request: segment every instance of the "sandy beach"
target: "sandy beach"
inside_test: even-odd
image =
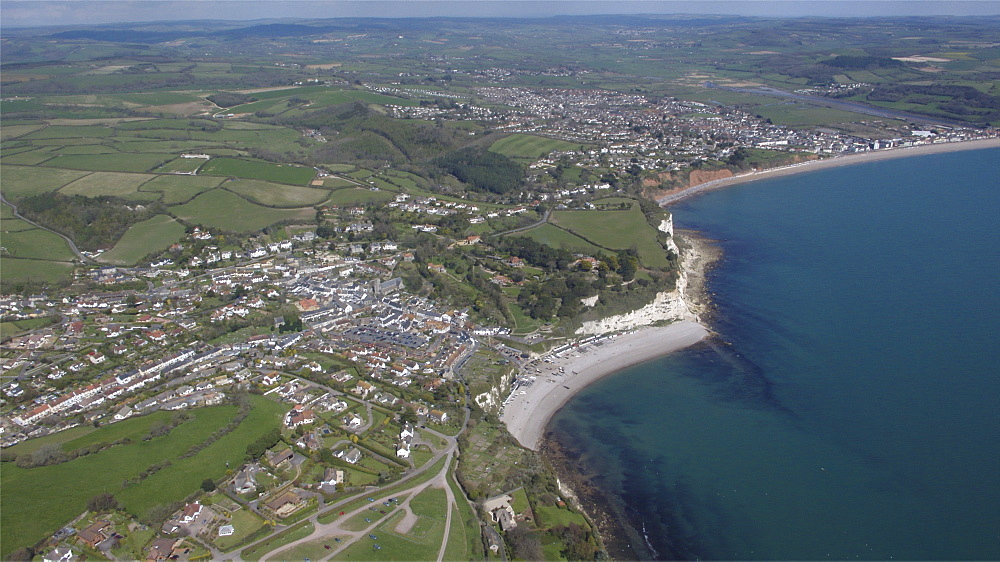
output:
[[[558,356],[550,354],[529,363],[522,372],[522,377],[532,382],[517,387],[505,404],[501,418],[506,424],[511,434],[525,447],[537,450],[549,420],[571,397],[590,384],[614,372],[692,345],[707,336],[709,332],[704,326],[692,321],[681,321],[666,326],[642,328],[629,333],[609,336],[565,351]]]
[[[704,191],[764,179],[772,178],[835,167],[889,159],[958,151],[1000,147],[1000,137],[968,141],[933,144],[868,152],[809,161],[788,166],[741,174],[688,187],[656,199],[660,204],[665,206]]]

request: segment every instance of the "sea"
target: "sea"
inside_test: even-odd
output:
[[[675,225],[716,241],[724,255],[708,275],[707,287],[715,308],[709,323],[717,335],[704,343],[606,377],[577,396],[552,419],[549,436],[579,459],[579,471],[606,497],[607,507],[629,530],[636,557],[657,559],[802,560],[1000,560],[1000,154],[1000,149],[983,149],[876,161],[742,184],[707,192],[673,206]]]

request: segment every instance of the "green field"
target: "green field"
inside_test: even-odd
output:
[[[0,244],[5,250],[3,255],[18,258],[30,258],[40,260],[62,261],[66,262],[71,261],[76,257],[70,249],[65,240],[51,232],[38,227],[10,232],[3,232]],[[31,225],[23,221],[17,221],[17,224]],[[4,225],[12,221],[8,219],[3,221]]]
[[[58,193],[65,195],[82,195],[88,197],[95,197],[105,195],[126,198],[138,198],[153,199],[157,198],[154,194],[146,193],[139,193],[139,186],[153,178],[152,175],[132,173],[94,172],[61,188]]]
[[[526,236],[538,242],[557,248],[565,249],[575,253],[584,253],[594,255],[603,249],[561,228],[552,224],[546,223],[530,230],[513,234],[516,236]]]
[[[206,162],[204,159],[196,158],[177,158],[168,162],[167,162],[155,170],[158,173],[173,173],[180,172],[187,173],[196,171]]]
[[[587,527],[586,519],[579,513],[555,506],[538,506],[535,510],[538,525],[543,527],[567,526],[573,523]]]
[[[0,477],[0,494],[4,508],[0,516],[0,557],[7,559],[10,553],[20,546],[31,545],[49,535],[84,509],[88,498],[109,490],[132,514],[143,514],[154,506],[180,500],[197,490],[204,478],[220,479],[225,473],[227,461],[234,466],[242,463],[245,447],[269,428],[278,424],[285,410],[284,406],[261,397],[251,397],[254,406],[249,416],[237,428],[187,460],[178,458],[183,452],[200,443],[230,420],[235,410],[233,406],[218,406],[193,410],[195,418],[180,425],[166,436],[116,447],[65,463],[29,469],[21,469],[11,463],[5,463]],[[173,464],[155,473],[139,483],[122,489],[123,480],[135,478],[144,468],[171,458]],[[95,432],[90,438],[99,439]]]
[[[315,529],[314,525],[309,522],[300,522],[263,542],[244,550],[240,553],[240,557],[244,560],[257,560],[269,552],[287,544],[306,537],[310,535]]]
[[[566,151],[581,150],[582,144],[572,143],[560,140],[524,134],[514,134],[494,142],[490,147],[490,150],[512,158],[536,159],[546,155],[555,150]]]
[[[0,140],[6,140],[22,136],[42,128],[44,124],[24,124],[22,125],[10,125],[4,126],[0,132]]]
[[[141,186],[140,191],[147,192],[161,192],[163,204],[172,205],[187,202],[199,194],[216,187],[223,182],[224,178],[214,177],[175,175],[161,175],[154,178]]]
[[[210,175],[245,178],[299,185],[307,184],[314,178],[316,173],[314,169],[302,166],[274,164],[269,162],[230,158],[213,158],[201,168],[200,173],[204,175]]]
[[[54,444],[60,444],[64,451],[70,451],[99,442],[111,442],[127,437],[138,441],[147,433],[154,422],[170,420],[172,413],[164,411],[158,411],[145,416],[129,418],[97,429],[90,425],[79,426],[41,437],[24,441],[7,449],[18,455],[33,452],[43,445]]]
[[[229,522],[234,528],[234,534],[226,537],[215,537],[214,544],[221,550],[229,550],[238,544],[245,538],[264,526],[264,521],[250,510],[244,508],[233,513]]]
[[[5,165],[17,165],[34,166],[51,159],[56,156],[55,147],[43,147],[37,149],[2,157],[2,163]]]
[[[385,190],[373,191],[369,189],[359,188],[344,188],[332,192],[329,197],[326,203],[330,204],[345,205],[360,205],[368,203],[372,203],[387,202],[393,200],[396,194]]]
[[[113,129],[104,126],[94,125],[75,126],[53,125],[38,130],[23,136],[24,139],[56,139],[97,138],[113,136]]]
[[[444,488],[427,488],[411,500],[410,507],[418,519],[407,534],[398,534],[394,530],[402,516],[402,511],[398,510],[371,533],[379,538],[373,540],[366,536],[340,553],[336,559],[369,560],[435,560],[443,539],[447,504]],[[375,543],[381,546],[380,550],[372,549]]]
[[[100,261],[107,263],[119,265],[134,265],[144,257],[152,253],[164,251],[171,245],[182,240],[185,235],[185,227],[170,216],[160,214],[136,224],[129,228],[113,248],[100,256]]]
[[[314,212],[312,208],[292,210],[273,209],[256,205],[237,195],[224,190],[213,190],[198,196],[187,204],[172,207],[171,212],[179,218],[189,223],[235,232],[252,232],[281,221],[312,218]]]
[[[72,280],[73,265],[68,263],[43,260],[0,257],[0,268],[4,291],[12,284],[24,282],[37,283],[57,283]]]
[[[225,183],[225,189],[233,192],[256,203],[269,207],[294,208],[316,205],[326,200],[329,195],[328,190],[282,184],[271,183],[263,181],[245,179],[232,181]]]
[[[27,167],[21,166],[3,165],[2,170],[2,190],[5,197],[15,202],[26,197],[54,191],[88,174],[88,172]]]
[[[550,218],[552,223],[595,244],[612,250],[637,249],[640,260],[645,267],[666,267],[668,264],[665,251],[656,240],[656,231],[646,222],[645,217],[638,205],[634,204],[629,210],[620,211],[616,210],[604,211],[589,210],[583,211],[554,211]]]
[[[158,166],[171,159],[170,155],[162,154],[140,153],[119,153],[115,154],[69,155],[59,155],[45,162],[44,165],[53,167],[86,170],[128,172],[146,172]]]

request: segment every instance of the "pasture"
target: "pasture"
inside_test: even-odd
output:
[[[111,264],[122,265],[135,265],[143,258],[151,253],[165,251],[171,244],[181,241],[185,235],[185,228],[172,217],[160,214],[131,226],[113,248],[100,256],[99,261]]]
[[[12,551],[21,546],[31,545],[49,535],[85,509],[87,500],[99,493],[111,491],[132,514],[143,514],[154,506],[180,500],[197,490],[204,478],[219,479],[226,473],[226,461],[233,465],[241,464],[246,445],[280,422],[285,407],[262,397],[251,397],[253,407],[248,417],[234,430],[191,457],[184,459],[178,458],[188,449],[205,441],[215,430],[226,425],[235,412],[234,406],[217,406],[192,410],[194,418],[175,428],[166,436],[119,446],[57,465],[24,469],[5,462],[0,478],[4,509],[0,516],[0,557],[7,559]],[[136,479],[138,474],[149,466],[169,459],[173,463],[141,481],[122,488],[123,480]]]
[[[565,249],[575,253],[584,253],[592,255],[602,251],[602,248],[591,243],[570,232],[552,224],[546,223],[530,230],[513,234],[512,236],[523,236],[528,237],[536,241],[555,248]]]
[[[177,217],[189,223],[235,232],[252,232],[285,220],[308,219],[312,217],[314,212],[311,207],[300,209],[275,209],[259,206],[229,191],[218,189],[200,194],[188,203],[170,208],[171,212]]]
[[[490,150],[512,158],[536,159],[546,155],[555,150],[565,151],[580,150],[583,145],[539,136],[523,134],[514,134],[494,142],[490,147]]]
[[[153,175],[130,173],[94,172],[63,187],[59,190],[60,194],[69,196],[80,195],[88,197],[111,196],[126,198],[153,199],[158,198],[152,193],[139,193],[139,186],[153,178]]]
[[[21,152],[4,156],[2,159],[3,164],[23,165],[32,166],[37,165],[56,156],[55,147],[43,147],[32,150]]]
[[[65,261],[72,261],[75,257],[64,239],[49,231],[39,228],[31,228],[22,230],[3,233],[1,245],[5,250],[4,255],[20,258],[28,258],[40,260]],[[31,225],[23,221],[17,221],[18,224]],[[10,221],[4,220],[4,226]]]
[[[268,207],[293,208],[316,205],[326,200],[329,194],[327,190],[272,183],[262,181],[245,179],[230,181],[225,184],[224,189],[231,191],[254,202]]]
[[[647,223],[641,210],[637,204],[633,204],[629,210],[573,210],[553,212],[550,218],[552,223],[596,245],[613,250],[620,250],[635,248],[638,252],[641,263],[647,267],[668,267],[666,252],[656,239],[656,230]]]
[[[262,180],[288,184],[303,185],[308,184],[315,176],[315,170],[302,166],[273,164],[268,162],[231,158],[215,158],[206,163],[201,169],[201,174]]]
[[[88,174],[88,172],[84,172],[69,170],[58,170],[8,165],[4,165],[2,170],[3,178],[2,186],[4,197],[15,202],[24,198],[54,191]]]
[[[392,192],[383,190],[378,191],[362,188],[344,188],[332,192],[326,202],[327,204],[348,205],[360,205],[368,203],[374,203],[387,202],[393,200],[396,194]]]
[[[218,177],[175,175],[163,175],[155,177],[141,186],[139,191],[148,192],[162,192],[162,202],[167,205],[173,205],[189,201],[198,194],[216,187],[226,180]]]
[[[166,154],[144,153],[117,153],[115,154],[71,155],[59,155],[47,161],[42,165],[61,168],[101,171],[134,172],[146,172],[161,165],[172,157]]]
[[[19,283],[59,283],[71,280],[74,266],[70,263],[35,259],[23,259],[0,257],[0,271],[4,272],[0,277],[5,293],[13,285]]]
[[[158,173],[188,173],[197,171],[206,161],[204,159],[192,158],[177,158],[165,163],[155,170]]]

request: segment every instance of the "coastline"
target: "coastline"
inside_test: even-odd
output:
[[[974,150],[1000,147],[1000,137],[965,141],[941,143],[889,149],[834,157],[817,160],[812,160],[792,165],[740,174],[683,188],[655,199],[662,206],[668,206],[704,191],[750,182],[762,179],[767,179],[830,168],[891,159],[968,150]]]
[[[536,380],[522,390],[515,390],[500,416],[509,431],[522,446],[537,451],[548,422],[561,407],[585,387],[609,375],[636,364],[656,358],[697,343],[710,334],[707,328],[692,320],[684,320],[660,327],[649,327],[603,338],[593,342],[568,349],[561,356],[550,358],[551,362],[537,361],[524,374]]]

